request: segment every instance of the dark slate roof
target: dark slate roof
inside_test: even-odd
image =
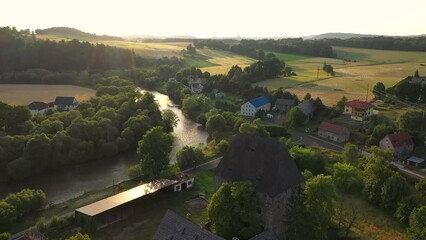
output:
[[[248,240],[277,240],[277,238],[273,232],[271,231],[265,231],[255,236]]]
[[[294,105],[295,101],[294,99],[277,99],[275,105],[276,107],[281,106],[292,106]]]
[[[228,149],[215,171],[215,175],[231,182],[242,181],[251,181],[254,185],[257,192],[266,194],[273,197],[281,193],[294,186],[298,185],[304,181],[304,179],[296,165],[294,160],[289,154],[288,150],[280,143],[272,139],[256,136],[244,134],[237,134],[234,138]]]
[[[168,209],[160,224],[152,240],[224,240],[224,239],[212,233],[207,230],[202,228],[196,224]]]
[[[34,229],[30,229],[32,230],[27,230],[24,234],[24,235],[17,239],[22,240],[47,240],[47,238],[42,234],[36,230]]]
[[[30,103],[28,106],[30,110],[38,110],[38,111],[49,108],[49,105],[47,103],[41,102],[35,102],[37,101]]]
[[[75,97],[56,97],[54,104],[57,105],[74,105],[74,103]]]
[[[269,99],[267,97],[263,96],[261,97],[260,97],[253,99],[249,101],[255,108],[256,106],[256,108],[264,105],[270,103]]]
[[[315,106],[312,102],[311,100],[305,100],[301,102],[298,106],[305,115],[311,115],[315,110]]]

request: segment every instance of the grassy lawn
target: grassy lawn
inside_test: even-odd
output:
[[[405,239],[405,227],[398,222],[391,216],[376,207],[371,205],[359,196],[357,195],[343,195],[341,199],[343,203],[343,211],[348,213],[355,209],[357,217],[352,231],[357,235],[359,239],[366,239],[389,240],[401,240]]]
[[[62,85],[24,84],[0,84],[0,101],[2,101],[12,105],[27,105],[34,101],[53,102],[56,96],[72,96],[76,97],[78,101],[82,101],[87,100],[96,95],[96,91],[92,89],[77,86],[67,85]]]
[[[200,192],[204,192],[209,200],[213,193],[213,170],[207,170],[196,175],[195,178],[194,187],[189,190],[181,192],[162,192],[141,200],[141,207],[133,211],[132,216],[126,219],[99,231],[92,235],[93,239],[136,239],[147,240],[152,238],[166,211],[170,209],[176,212],[182,216],[190,218],[193,222],[200,223],[205,222],[207,219],[206,211],[190,209],[186,202],[196,197]]]

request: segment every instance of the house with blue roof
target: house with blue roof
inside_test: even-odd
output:
[[[246,102],[246,104],[245,102],[241,107],[241,111],[240,115],[247,117],[254,117],[256,112],[260,110],[270,111],[271,104],[268,98],[264,96],[249,100],[251,101]]]

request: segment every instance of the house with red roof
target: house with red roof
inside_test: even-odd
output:
[[[351,119],[358,121],[365,121],[369,119],[369,118],[373,113],[373,105],[369,102],[358,100],[353,100],[348,102],[347,102],[345,106],[344,114],[347,114],[351,116]]]
[[[318,130],[318,136],[332,141],[339,142],[345,142],[349,140],[350,133],[348,129],[345,127],[327,122],[322,122],[319,127]]]
[[[412,153],[414,149],[414,145],[413,141],[411,137],[408,133],[395,133],[393,134],[389,134],[384,137],[380,142],[379,147],[384,150],[391,149],[393,149],[394,157],[398,159],[404,160]]]

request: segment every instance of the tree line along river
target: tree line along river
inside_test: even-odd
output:
[[[80,196],[86,192],[97,189],[101,189],[123,181],[128,180],[127,170],[130,166],[138,163],[139,159],[136,153],[128,153],[105,159],[98,161],[91,162],[73,166],[63,169],[36,176],[24,181],[16,182],[10,182],[6,184],[0,184],[0,198],[4,197],[9,193],[19,191],[24,188],[42,189],[46,193],[49,202],[57,203],[65,201],[68,199]],[[177,126],[173,129],[174,141],[172,151],[170,154],[172,163],[175,161],[176,154],[179,149],[186,145],[196,146],[207,143],[208,133],[196,123],[184,116],[181,110],[172,103],[168,96],[154,91],[148,91],[154,95],[159,105],[161,110],[170,109],[175,113],[179,120]],[[147,90],[140,89],[143,92]]]

